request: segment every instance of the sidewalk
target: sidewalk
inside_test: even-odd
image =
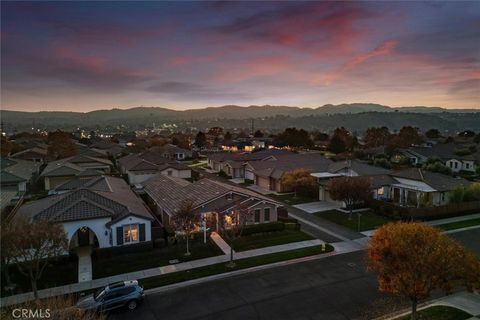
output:
[[[230,247],[224,240],[224,239],[219,236],[217,232],[212,232],[210,237],[215,243],[223,252],[225,255],[229,255],[230,253],[231,248]]]
[[[87,246],[89,247],[80,247],[77,249],[78,261],[78,282],[92,281],[92,266],[91,255],[92,251],[91,247]]]
[[[476,320],[480,319],[478,316],[480,315],[480,293],[474,293],[463,291],[453,294],[429,301],[428,301],[418,308],[418,311],[434,306],[448,306],[456,308],[464,311],[474,316],[467,320]],[[381,319],[393,320],[397,319],[403,316],[410,314],[410,310],[407,311],[391,317]]]
[[[76,293],[105,286],[111,283],[126,280],[136,280],[156,276],[197,268],[220,263],[225,263],[230,260],[229,251],[228,254],[202,259],[143,270],[102,278],[52,288],[44,289],[38,291],[40,298],[44,298],[59,295]],[[316,239],[275,246],[240,252],[234,254],[235,259],[240,259],[254,257],[263,255],[319,245],[323,243],[321,240]],[[1,297],[0,302],[1,307],[33,300],[33,293],[30,292],[2,298]],[[348,252],[344,248],[337,254]],[[330,252],[331,256],[337,252]]]

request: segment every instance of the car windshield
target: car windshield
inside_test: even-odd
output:
[[[94,299],[97,301],[101,300],[105,295],[105,289],[100,289],[96,291],[94,295]]]

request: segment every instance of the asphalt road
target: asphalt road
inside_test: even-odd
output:
[[[377,292],[377,284],[374,274],[366,273],[362,262],[364,251],[340,255],[318,260],[264,270],[178,289],[162,293],[147,295],[145,302],[136,311],[118,310],[110,314],[110,319],[129,319],[162,320],[173,319],[177,320],[188,319],[323,319],[327,320],[346,319],[372,319],[372,310],[388,312],[393,305],[397,305],[399,300]],[[451,235],[480,256],[480,228]]]

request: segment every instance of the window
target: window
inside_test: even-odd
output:
[[[469,169],[470,167],[470,163],[465,163],[466,169]]]
[[[172,176],[173,171],[172,170],[168,170],[167,173],[168,176]]]
[[[377,189],[377,194],[380,195],[384,195],[385,189],[385,187],[382,187]]]
[[[270,208],[264,208],[264,222],[269,222],[270,220]]]
[[[138,241],[138,225],[136,224],[130,224],[132,225],[127,225],[123,226],[124,239],[124,243],[129,243]]]
[[[233,193],[227,193],[226,198],[228,200],[233,200]]]
[[[254,214],[254,221],[255,223],[259,223],[260,221],[260,209],[255,209]]]
[[[456,161],[454,165],[455,169],[459,168],[458,167],[458,163]]]

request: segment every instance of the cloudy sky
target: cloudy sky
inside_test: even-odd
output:
[[[374,102],[394,106],[409,106],[420,105],[465,108],[480,107],[480,2],[230,2],[10,2],[2,1],[1,26],[2,108],[14,110],[61,110],[86,111],[102,108],[125,108],[142,105],[182,109],[235,104],[241,105],[262,104],[315,107],[328,103]]]

